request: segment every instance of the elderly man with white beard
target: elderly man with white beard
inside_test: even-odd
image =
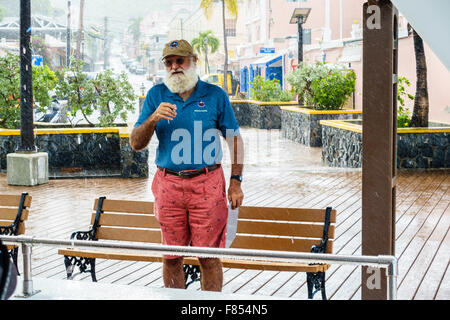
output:
[[[162,57],[167,73],[164,82],[151,88],[147,95],[140,115],[130,136],[130,144],[135,151],[145,149],[156,131],[158,145],[155,162],[157,169],[152,184],[152,191],[155,197],[154,210],[161,227],[162,243],[166,245],[225,248],[228,204],[234,209],[241,206],[244,196],[241,188],[243,164],[243,144],[236,119],[227,94],[219,87],[199,80],[196,69],[197,57],[193,52],[192,46],[186,40],[176,40],[165,44]],[[199,257],[202,290],[222,291],[223,273],[220,259]],[[163,278],[166,288],[185,288],[185,281],[183,269],[183,256],[163,255]],[[224,174],[221,164],[222,150],[220,135],[225,138],[230,151],[231,163],[231,176],[227,195]]]

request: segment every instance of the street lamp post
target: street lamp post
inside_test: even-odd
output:
[[[20,5],[20,75],[20,84],[21,88],[20,92],[21,136],[21,142],[17,151],[33,152],[36,151],[33,128],[33,99],[32,76],[32,55],[30,46],[31,36],[31,4],[30,0],[21,0]]]
[[[68,10],[67,19],[67,26],[66,45],[66,65],[67,69],[70,65],[71,47],[71,0],[68,0],[67,3]]]
[[[310,8],[295,8],[292,15],[290,22],[290,24],[297,24],[298,30],[298,64],[300,65],[301,62],[303,62],[303,24],[306,23],[308,17],[311,10]]]
[[[20,0],[20,98],[20,144],[14,153],[7,154],[7,182],[9,185],[32,186],[48,182],[48,154],[44,152],[38,152],[38,148],[35,144],[35,139],[33,127],[34,123],[33,118],[33,90],[32,67],[32,56],[30,44],[31,40],[31,0]]]

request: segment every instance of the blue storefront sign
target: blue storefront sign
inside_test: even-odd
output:
[[[260,49],[260,53],[275,53],[275,48],[267,47],[261,47]]]
[[[43,57],[39,55],[33,55],[32,58],[32,64],[35,66],[41,66],[43,63]]]

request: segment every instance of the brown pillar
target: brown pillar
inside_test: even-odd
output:
[[[363,130],[362,191],[362,255],[395,255],[395,218],[396,158],[397,86],[397,12],[390,0],[381,0],[379,1],[370,1],[364,4],[363,35]],[[387,299],[387,286],[385,269],[379,270],[362,267],[362,299]]]

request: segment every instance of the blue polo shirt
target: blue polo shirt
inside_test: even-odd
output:
[[[165,102],[177,105],[177,116],[171,121],[162,118],[156,125],[155,132],[159,141],[155,162],[158,166],[177,171],[198,169],[222,161],[222,149],[220,136],[227,137],[239,135],[239,127],[228,97],[220,87],[210,84],[199,79],[195,89],[189,98],[185,101],[177,94],[170,91],[164,83],[152,87],[147,94],[141,113],[135,125],[136,128],[143,123],[158,107],[160,103]]]

